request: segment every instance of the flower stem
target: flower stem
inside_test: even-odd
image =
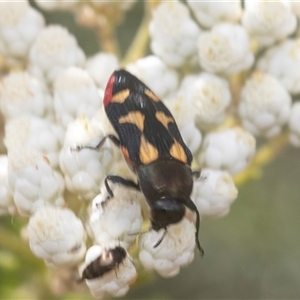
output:
[[[121,63],[122,66],[126,66],[127,64],[132,62],[139,58],[143,57],[146,52],[149,40],[149,35],[148,28],[150,17],[151,14],[149,9],[146,7],[146,3],[145,2],[144,15],[144,16],[137,32],[132,43],[131,44],[124,57],[124,58]]]
[[[20,260],[21,260],[28,265],[32,266],[32,269],[38,270],[37,269],[41,270],[43,267],[43,265],[41,261],[33,255],[28,246],[22,240],[22,239],[14,235],[14,233],[8,230],[2,226],[0,226],[0,234],[1,238],[0,243],[0,248],[3,248],[8,250],[16,254]]]
[[[149,42],[149,33],[148,29],[152,11],[159,3],[159,1],[145,1],[144,4],[144,15],[143,19],[135,36],[135,37],[121,63],[122,66],[126,66],[127,64],[132,62],[144,56],[145,56]]]

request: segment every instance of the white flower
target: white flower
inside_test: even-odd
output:
[[[25,59],[32,44],[35,39],[44,26],[45,21],[41,13],[36,10],[29,5],[28,1],[1,1],[0,6],[0,53],[9,59],[24,60]]]
[[[207,73],[202,73],[199,75],[188,75],[183,81],[179,92],[185,100],[190,102],[194,113],[197,126],[202,129],[206,130],[220,124],[224,121],[226,109],[227,109],[231,101],[231,95],[229,85],[229,83],[224,79],[215,75]]]
[[[5,119],[9,119],[22,116],[35,116],[45,118],[52,116],[52,99],[46,87],[43,82],[38,80],[30,75],[26,72],[12,72],[4,78],[0,83],[0,101],[1,109]]]
[[[126,66],[127,70],[137,77],[148,86],[162,99],[175,92],[178,86],[179,77],[178,73],[174,70],[168,67],[161,59],[153,55],[152,55],[139,59],[133,63]]]
[[[292,106],[289,121],[289,139],[291,144],[296,147],[300,147],[300,102],[295,102]]]
[[[196,127],[195,120],[195,116],[196,112],[191,103],[191,102],[185,100],[183,95],[179,95],[173,98],[169,98],[165,103],[171,112],[175,120],[184,141],[193,154],[199,149],[202,141],[202,136],[200,130]]]
[[[216,1],[203,1],[187,0],[187,3],[190,7],[196,18],[200,24],[202,26],[206,28],[210,28],[218,23],[223,22],[230,22],[235,23],[240,20],[242,14],[242,10],[241,6],[240,1],[222,1],[224,2]]]
[[[260,70],[276,77],[291,94],[296,94],[300,92],[300,39],[293,40],[289,39],[282,43],[267,50],[258,62],[257,67]]]
[[[255,72],[247,81],[241,92],[241,99],[239,107],[239,112],[243,126],[246,129],[256,136],[264,136],[269,138],[279,134],[282,130],[282,126],[287,122],[290,114],[291,104],[291,97],[279,81],[274,77],[270,75],[257,72]]]
[[[75,8],[78,6],[79,2],[78,0],[71,0],[73,1],[67,0],[53,0],[49,1],[41,0],[35,0],[36,4],[41,8],[45,10],[67,10]]]
[[[51,164],[54,168],[58,168],[58,157],[59,151],[62,145],[64,133],[61,127],[60,127],[46,119],[43,119],[35,117],[20,117],[11,120],[6,123],[5,130],[5,138],[4,143],[9,152],[9,150],[15,147],[27,147],[32,148],[47,156]]]
[[[297,18],[295,14],[291,11],[291,7],[287,1],[255,0],[245,0],[245,8],[242,20],[242,24],[253,38],[256,39],[261,46],[269,46],[277,41],[282,39],[286,37],[296,30],[297,22]]]
[[[40,207],[30,219],[28,226],[29,244],[32,251],[35,255],[43,259],[48,266],[52,267],[56,267],[64,265],[75,265],[83,258],[86,251],[86,243],[85,245],[86,235],[82,223],[71,210],[64,208],[60,208],[49,206]]]
[[[299,1],[289,0],[290,2],[291,8],[293,13],[297,15],[299,18],[300,14],[300,3]]]
[[[108,80],[111,75],[115,70],[119,69],[119,64],[118,59],[114,54],[102,52],[100,52],[87,59],[85,68],[90,75],[93,79],[99,88],[104,89],[105,89]]]
[[[192,262],[194,258],[195,238],[195,225],[187,219],[185,218],[177,224],[168,225],[168,230],[160,244],[154,248],[154,245],[160,240],[164,233],[164,229],[157,231],[152,230],[147,233],[141,235],[140,240],[140,249],[139,258],[142,264],[147,271],[155,270],[158,273],[163,277],[171,277],[176,276],[179,272],[181,267],[187,265]]]
[[[202,146],[201,152],[199,156],[199,164],[203,167],[228,171],[231,175],[237,174],[247,167],[255,153],[256,142],[254,137],[248,132],[241,128],[237,127],[235,128],[227,129],[220,131],[208,133],[205,137]]]
[[[93,119],[91,121],[83,117],[70,123],[66,131],[64,145],[59,155],[59,159],[60,167],[64,175],[67,189],[77,194],[79,198],[90,200],[98,194],[100,190],[100,186],[106,175],[106,170],[112,162],[113,156],[113,151],[109,145],[107,140],[100,149],[96,150],[92,149],[88,149],[75,150],[77,146],[97,146],[104,136],[103,130],[98,122]]]
[[[85,62],[85,56],[83,52],[79,47],[75,38],[64,27],[57,25],[50,25],[41,31],[30,50],[29,59],[29,64],[28,68],[30,72],[37,77],[45,79],[47,82],[51,83],[62,70],[70,66],[83,66]]]
[[[64,200],[63,196],[64,186],[64,182],[62,176],[51,168],[49,160],[47,157],[31,149],[23,147],[19,148],[17,147],[9,151],[8,156],[9,163],[8,174],[8,181],[13,194],[14,201],[20,215],[28,216],[34,213],[39,207],[50,203],[56,206],[64,206]]]
[[[254,61],[253,53],[250,52],[249,38],[247,32],[242,26],[229,23],[219,23],[211,29],[212,30],[201,34],[198,40],[198,47],[199,61],[202,68],[208,72],[230,74],[249,69],[252,65]]]
[[[8,181],[8,157],[5,155],[0,155],[0,216],[6,214],[14,214],[16,209],[14,204],[12,192],[9,186]]]
[[[122,246],[126,248],[136,240],[136,234],[140,232],[142,223],[142,218],[140,201],[145,201],[141,193],[131,188],[125,187],[120,184],[114,184],[109,179],[108,184],[112,191],[114,196],[113,198],[109,198],[105,185],[101,189],[102,193],[93,200],[91,214],[87,224],[91,236],[96,244],[103,245],[109,245],[112,243],[119,242]]]
[[[100,277],[85,281],[93,297],[98,298],[103,298],[109,295],[115,297],[121,297],[125,295],[129,290],[129,286],[136,280],[137,276],[137,272],[132,262],[131,258],[128,254],[123,261],[116,267],[110,271],[105,273]],[[97,245],[95,245],[87,250],[85,261],[85,266],[88,266],[92,261],[96,259],[105,251],[107,251],[105,248]]]
[[[93,80],[85,70],[74,67],[70,67],[61,72],[56,78],[54,82],[53,92],[54,96],[54,108],[59,122],[65,127],[67,126],[69,122],[79,117],[83,114],[88,117],[93,117],[95,113],[102,105],[102,100],[99,92]]]
[[[193,59],[197,52],[197,39],[200,33],[200,29],[192,19],[186,6],[176,0],[165,2],[160,3],[153,12],[152,19],[150,23],[149,28],[151,39],[151,48],[154,54],[161,58],[167,65],[174,67],[179,67]]]
[[[204,217],[220,217],[225,215],[229,213],[230,206],[237,197],[238,192],[235,186],[233,179],[228,172],[219,170],[207,169],[201,169],[201,177],[195,180],[192,194],[191,198],[195,203],[200,213],[201,218]]]

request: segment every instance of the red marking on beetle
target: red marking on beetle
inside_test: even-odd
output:
[[[135,162],[131,160],[128,150],[125,146],[121,146],[121,151],[126,161],[131,167],[136,166]]]
[[[112,98],[113,89],[115,80],[115,76],[116,75],[112,74],[108,81],[107,85],[106,86],[105,92],[103,100],[104,107],[106,107],[110,102]]]

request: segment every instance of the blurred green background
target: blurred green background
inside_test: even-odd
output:
[[[202,259],[196,256],[194,263],[181,271],[179,275],[172,279],[162,279],[157,277],[155,281],[150,284],[132,289],[128,295],[128,299],[136,299],[140,297],[151,299],[287,299],[300,299],[300,220],[299,216],[300,202],[300,150],[289,148],[278,159],[266,167],[260,180],[250,182],[239,189],[239,195],[229,214],[225,218],[205,220],[201,224],[201,242],[205,251],[205,255]]]
[[[179,275],[171,279],[163,279],[156,275],[152,281],[133,285],[125,298],[130,299],[300,299],[300,220],[299,216],[300,208],[300,149],[289,148],[265,168],[261,178],[255,181],[250,181],[239,189],[239,195],[230,212],[227,216],[220,219],[208,219],[201,222],[200,238],[206,254],[202,259],[196,254],[195,261],[189,266],[183,269]],[[22,297],[22,283],[29,279],[33,272],[38,276],[38,272],[43,272],[44,268],[38,260],[27,255],[25,260],[19,258],[22,252],[28,252],[20,242],[20,249],[9,253],[5,248],[0,249],[0,299],[5,299],[10,294],[9,290],[16,287],[20,289],[19,298],[29,298],[26,296]],[[58,23],[67,27],[77,38],[81,47],[90,55],[98,51],[98,43],[96,35],[87,29],[77,27],[71,14],[58,12],[45,13],[47,23]],[[123,54],[130,44],[142,16],[143,1],[139,1],[134,9],[128,13],[125,22],[118,29],[118,36]],[[24,221],[17,217],[0,217],[0,222],[11,234],[11,239],[18,235],[17,230]],[[35,285],[30,286],[34,295],[34,289],[39,289],[39,278],[34,279]],[[57,299],[76,299],[76,293]],[[0,240],[8,237],[0,234]],[[43,295],[49,295],[46,290]]]

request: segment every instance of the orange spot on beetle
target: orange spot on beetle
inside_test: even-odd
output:
[[[128,89],[124,89],[126,90],[123,90],[117,93],[112,96],[111,102],[116,103],[124,103],[128,96],[129,96],[130,92],[130,90]]]
[[[184,163],[187,163],[187,157],[185,152],[182,146],[175,140],[173,144],[170,149],[170,155],[174,158]]]
[[[127,115],[120,117],[118,121],[120,124],[125,123],[130,123],[136,125],[141,132],[143,132],[144,128],[144,123],[145,117],[141,112],[137,111],[132,111],[127,114]]]
[[[159,102],[160,100],[151,90],[147,89],[145,89],[144,92],[149,98],[156,102]]]
[[[146,140],[143,134],[141,135],[140,148],[140,152],[139,150],[140,155],[140,159],[143,164],[148,164],[158,159],[159,155],[157,148],[156,148]]]
[[[172,117],[168,116],[166,116],[163,112],[159,111],[157,111],[155,115],[156,119],[161,123],[162,123],[165,128],[168,129],[168,123],[172,122],[173,123],[174,123],[174,119]]]

